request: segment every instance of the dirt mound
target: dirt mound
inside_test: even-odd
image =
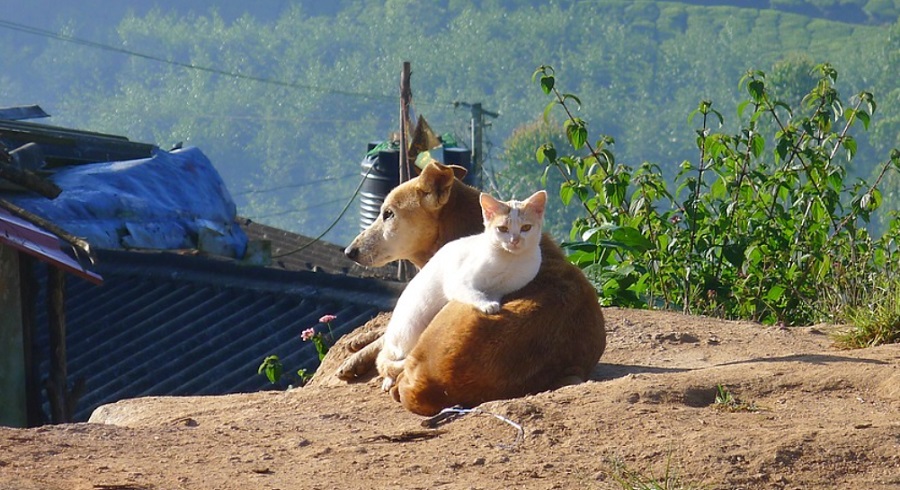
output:
[[[649,475],[662,476],[667,466],[684,482],[720,489],[900,488],[900,345],[844,352],[833,348],[824,327],[786,329],[660,312],[608,309],[609,347],[590,382],[519,399],[490,402],[433,428],[422,427],[423,418],[405,412],[370,381],[350,385],[323,380],[303,389],[216,397],[148,398],[124,401],[101,408],[93,419],[107,422],[44,427],[25,430],[0,428],[0,489],[332,489],[412,488],[485,489],[619,488],[612,475],[618,465]],[[345,351],[336,348],[324,367],[336,366]],[[720,394],[731,394],[730,410],[715,402]]]

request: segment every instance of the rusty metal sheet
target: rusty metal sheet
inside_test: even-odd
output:
[[[27,221],[13,215],[0,208],[0,242],[26,253],[95,284],[100,284],[104,281],[101,276],[84,268],[77,260],[63,251],[58,237]]]

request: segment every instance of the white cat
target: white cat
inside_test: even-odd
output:
[[[404,359],[414,346],[422,332],[440,310],[451,300],[471,304],[487,315],[500,312],[502,297],[525,286],[536,276],[541,264],[540,240],[547,195],[545,191],[539,191],[524,201],[499,201],[487,194],[481,193],[480,200],[485,229],[483,233],[466,237],[447,243],[435,254],[409,283],[399,298],[384,336],[385,343],[376,361],[379,374],[384,378],[382,388],[388,391],[403,368]]]

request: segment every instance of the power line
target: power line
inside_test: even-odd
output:
[[[303,250],[312,245],[320,240],[336,226],[341,220],[359,193],[370,173],[375,166],[371,165],[363,176],[352,195],[347,201],[340,213],[326,229],[316,237],[312,239],[308,242],[294,249],[278,255],[275,255],[271,258],[278,258],[294,254]]]
[[[51,31],[6,20],[0,19],[0,28],[16,31],[65,42],[108,51],[189,69],[201,71],[229,77],[296,89],[311,90],[333,94],[357,97],[394,100],[394,96],[379,94],[356,92],[290,82],[229,71],[207,66],[181,62],[105,44],[62,34]]]
[[[298,213],[344,201],[346,197],[341,197],[333,200],[318,202],[315,204],[301,208],[286,210],[258,216],[248,216],[249,219],[255,220]],[[353,197],[355,197],[354,193]]]
[[[329,181],[346,179],[347,178],[356,175],[356,172],[344,175],[333,177],[329,177],[298,183],[287,184],[263,189],[249,189],[233,193],[231,194],[234,196],[239,196],[243,195],[265,193],[291,188],[298,188]]]

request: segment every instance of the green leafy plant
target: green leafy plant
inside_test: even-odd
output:
[[[750,71],[740,80],[748,98],[736,107],[740,125],[736,133],[723,132],[724,116],[707,100],[687,117],[696,134],[697,160],[682,162],[671,192],[658,166],[644,162],[637,170],[617,162],[610,148],[615,142],[603,134],[591,143],[586,121],[574,115],[581,102],[578,96],[560,91],[553,67],[539,66],[532,77],[551,98],[543,113],[561,108],[567,118],[563,128],[573,149],[587,149],[587,156],[558,154],[553,144],[544,144],[536,150],[536,159],[545,165],[544,175],[554,170],[564,177],[559,192],[563,204],[580,203],[585,216],[574,221],[567,246],[571,259],[595,283],[603,304],[636,307],[680,308],[685,312],[784,324],[807,324],[839,312],[823,311],[822,296],[859,297],[866,280],[897,260],[896,236],[900,226],[894,225],[880,239],[872,237],[865,226],[883,201],[879,185],[887,172],[900,168],[900,152],[895,150],[882,165],[873,183],[847,181],[845,168],[857,152],[855,130],[868,130],[876,105],[873,95],[860,91],[846,108],[836,89],[837,71],[827,63],[814,67],[815,84],[796,111],[770,93],[764,72]]]
[[[265,375],[272,385],[277,383],[281,380],[283,373],[283,366],[278,356],[276,355],[270,355],[264,359],[258,369],[258,374]]]
[[[303,368],[302,368],[297,371],[297,375],[301,381],[301,385],[305,385],[311,380],[313,375],[309,373],[308,373],[307,369]]]
[[[839,330],[833,333],[832,337],[838,346],[849,348],[857,348],[868,347],[881,344],[900,342],[900,278],[894,277],[886,281],[875,282],[870,285],[870,293],[865,300],[848,308],[844,316],[852,326],[848,328]]]
[[[333,342],[333,333],[331,327],[331,323],[336,319],[336,315],[324,315],[319,319],[319,323],[327,325],[328,331],[327,335],[320,331],[316,331],[315,326],[304,330],[301,334],[301,338],[304,342],[309,341],[313,342],[317,352],[320,362],[324,359],[329,349],[329,342]]]
[[[747,411],[748,412],[756,412],[760,410],[754,403],[747,403],[736,398],[724,385],[718,384],[716,387],[716,397],[713,405],[716,409],[724,411],[733,412]]]
[[[329,349],[330,344],[334,342],[334,335],[330,324],[337,318],[335,315],[327,314],[322,316],[319,320],[319,324],[325,324],[328,330],[327,334],[320,331],[316,331],[316,327],[311,327],[301,332],[301,340],[305,342],[312,341],[316,349],[318,358],[320,362],[324,359]],[[284,368],[282,363],[277,355],[271,355],[266,357],[258,369],[258,374],[263,375],[273,384],[280,382],[283,378]],[[309,373],[307,369],[303,368],[296,372],[300,386],[306,385],[312,378],[314,373]]]
[[[624,490],[697,490],[703,487],[694,484],[683,482],[676,473],[672,461],[672,454],[669,453],[662,476],[648,476],[647,472],[642,472],[629,468],[625,463],[618,459],[610,459],[609,463],[611,467],[611,476],[616,483]]]

